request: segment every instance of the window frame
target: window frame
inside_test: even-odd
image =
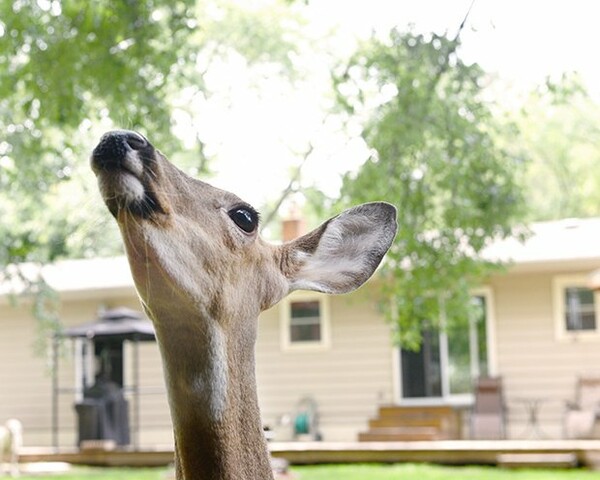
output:
[[[440,364],[442,371],[442,395],[435,397],[404,397],[402,385],[401,347],[392,348],[392,379],[394,403],[400,405],[462,405],[471,405],[474,400],[474,393],[451,393],[450,387],[448,347],[448,337],[442,330],[440,334],[440,348],[446,351],[440,351],[441,358]],[[485,301],[485,316],[487,363],[488,375],[493,376],[498,375],[498,366],[496,344],[495,294],[491,286],[483,286],[470,291],[470,297],[483,297]],[[476,325],[471,324],[469,328],[470,337]],[[478,358],[482,354],[477,350]]]
[[[280,342],[282,351],[290,352],[305,351],[319,351],[331,349],[331,327],[330,304],[330,298],[326,295],[314,292],[295,292],[282,300],[280,304]],[[319,302],[319,308],[320,327],[321,338],[317,341],[292,341],[291,336],[291,305],[295,302],[312,302],[310,301]]]
[[[568,288],[585,288],[591,290],[588,284],[589,276],[584,273],[579,275],[558,275],[553,277],[552,283],[553,311],[555,335],[556,339],[560,341],[576,340],[600,340],[600,295],[597,291],[592,291],[594,300],[594,307],[596,326],[594,330],[568,330],[566,323],[566,316],[565,295]]]

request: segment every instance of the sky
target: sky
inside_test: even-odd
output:
[[[319,53],[307,52],[306,62],[309,66],[309,79],[293,88],[274,78],[259,96],[251,86],[248,68],[243,62],[224,65],[214,70],[206,80],[217,92],[212,101],[201,106],[202,114],[195,121],[215,159],[211,164],[215,174],[209,182],[234,192],[257,207],[277,197],[287,184],[291,170],[312,146],[313,152],[304,165],[302,180],[305,185],[316,185],[332,196],[339,190],[341,174],[357,168],[367,155],[366,147],[357,141],[348,144],[335,119],[326,116],[329,65]],[[600,64],[598,57],[597,23],[600,18],[600,3],[593,0],[475,0],[463,31],[461,57],[468,62],[477,62],[487,71],[496,75],[514,91],[527,91],[542,83],[549,76],[557,79],[563,72],[578,71],[595,99],[600,102]],[[350,54],[358,38],[367,38],[373,31],[384,32],[395,26],[406,28],[411,24],[416,31],[455,34],[471,4],[471,0],[426,0],[412,1],[390,0],[320,0],[308,2],[308,31],[316,38],[333,29],[337,33],[328,39],[329,47],[339,55]],[[226,92],[221,99],[218,92],[221,86]]]
[[[589,80],[596,93],[600,93],[600,69],[597,61],[599,42],[596,34],[600,15],[600,4],[593,0],[475,0],[461,36],[463,44],[463,58],[480,63],[486,70],[499,72],[506,78],[525,83],[541,82],[547,74],[556,75],[564,71],[579,70]],[[428,0],[412,1],[376,0],[347,2],[342,0],[325,0],[313,3],[323,9],[322,16],[336,18],[346,28],[363,36],[370,33],[371,26],[385,31],[396,25],[401,26],[413,25],[420,31],[448,32],[454,36],[473,0]]]

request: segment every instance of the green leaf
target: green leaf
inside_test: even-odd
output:
[[[480,284],[495,266],[482,259],[482,251],[491,241],[511,234],[513,225],[523,215],[524,209],[519,175],[523,165],[499,146],[500,126],[492,114],[491,106],[482,100],[481,87],[484,72],[476,64],[466,65],[457,54],[458,41],[435,35],[423,35],[393,30],[385,40],[370,40],[352,57],[343,74],[335,80],[338,91],[354,92],[340,98],[340,105],[367,118],[362,138],[377,153],[366,161],[358,173],[345,176],[340,201],[344,205],[384,199],[398,206],[399,231],[384,268],[386,294],[390,300],[384,304],[387,317],[395,326],[394,340],[410,348],[417,348],[424,325],[441,328],[440,319],[445,318],[447,327],[467,321],[470,308],[469,291]]]

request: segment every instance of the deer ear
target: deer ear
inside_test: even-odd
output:
[[[373,274],[393,241],[397,228],[395,207],[387,203],[377,202],[361,205],[350,209],[332,218],[313,231],[285,245],[291,267],[286,275],[290,283],[290,291],[302,289],[336,294],[349,292],[359,287]]]

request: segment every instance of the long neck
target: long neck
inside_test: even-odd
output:
[[[212,319],[186,318],[164,318],[173,316],[165,313],[154,320],[163,359],[175,436],[177,479],[228,480],[267,480],[273,478],[266,443],[262,429],[256,391],[254,348],[256,319],[242,323],[249,326],[244,333],[233,338],[226,336],[219,324]]]

